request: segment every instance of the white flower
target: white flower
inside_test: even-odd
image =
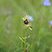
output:
[[[29,21],[33,21],[33,17],[28,15],[26,15],[26,17]]]
[[[52,21],[49,21],[49,25],[51,25],[52,27]]]
[[[45,0],[43,3],[44,6],[51,6],[51,2],[49,0]]]

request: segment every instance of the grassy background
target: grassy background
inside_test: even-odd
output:
[[[49,26],[48,21],[51,20],[52,20],[52,6],[48,6],[47,8],[47,6],[43,6],[42,4],[43,0],[0,0],[0,52],[52,52],[52,28],[49,28]],[[29,28],[25,27],[24,23],[23,25],[23,21],[22,18],[27,14],[33,16],[34,21],[32,23],[32,29],[34,30],[30,31]]]

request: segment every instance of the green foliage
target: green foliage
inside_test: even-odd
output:
[[[42,5],[42,2],[44,1],[40,0],[0,0],[0,52],[52,52],[52,28],[51,26],[50,28],[48,23],[51,19],[52,21],[52,6],[48,6],[50,7],[46,6],[48,7]],[[33,16],[33,22],[31,23],[32,25],[32,31],[28,28],[30,27],[26,27],[24,24],[22,19],[26,14],[32,16]]]

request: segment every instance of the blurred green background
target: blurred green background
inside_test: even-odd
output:
[[[48,23],[51,19],[52,21],[52,6],[44,6],[42,5],[43,1],[44,0],[0,0],[0,52],[52,52],[52,28],[50,28]],[[32,23],[32,28],[33,30],[32,31],[28,29],[30,28],[25,27],[25,26],[22,19],[27,13],[28,15],[33,16],[33,20],[34,19]]]

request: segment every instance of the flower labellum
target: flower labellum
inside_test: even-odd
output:
[[[44,6],[51,6],[51,2],[49,0],[45,0],[43,3]]]

